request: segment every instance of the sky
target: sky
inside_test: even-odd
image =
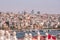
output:
[[[8,12],[6,11],[13,12],[20,12],[26,10],[24,11],[31,12],[31,10],[34,10],[35,12],[40,11],[42,13],[60,13],[60,0],[0,0],[0,11]]]

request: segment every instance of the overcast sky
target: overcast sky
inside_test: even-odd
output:
[[[6,11],[4,12],[9,11],[18,12],[18,11],[22,12],[21,11],[25,10],[29,12],[32,10],[34,10],[36,11],[34,12],[39,11],[42,13],[60,13],[60,0],[0,0],[0,11]]]

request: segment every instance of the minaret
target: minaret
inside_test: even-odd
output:
[[[4,40],[4,30],[0,30],[0,40]]]
[[[13,35],[13,40],[18,40],[16,36],[16,32],[14,30]]]
[[[29,33],[29,40],[32,40],[32,35],[33,34]]]
[[[25,35],[24,40],[28,40],[28,34],[26,32]]]
[[[37,40],[40,40],[40,32],[38,30],[37,34],[38,34]]]

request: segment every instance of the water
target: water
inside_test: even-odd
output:
[[[16,36],[17,34],[17,38],[23,38],[25,33],[26,32],[17,32]]]
[[[59,33],[60,33],[60,30],[52,30],[48,32],[49,34],[56,35]],[[25,33],[26,32],[17,32],[16,36],[17,34],[17,38],[23,38]],[[32,33],[32,36],[37,36],[37,32],[34,31],[30,32],[27,31],[26,33],[29,33],[27,34]],[[41,35],[45,35],[46,32],[42,30],[39,30],[39,31]]]

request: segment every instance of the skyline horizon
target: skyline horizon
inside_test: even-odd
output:
[[[21,12],[25,10],[28,12],[31,12],[31,10],[34,10],[35,12],[40,11],[42,13],[46,13],[51,14],[49,13],[54,14],[55,13],[56,14],[60,14],[60,0],[0,0],[0,11],[5,12],[9,12],[7,11],[12,12]]]
[[[5,13],[12,13],[10,12],[15,13],[23,13],[24,11],[16,11],[18,12],[14,11],[16,12],[12,11],[0,11],[0,12]],[[54,13],[44,12],[40,12],[40,14],[60,14],[60,13]],[[37,14],[38,11],[34,11],[33,15],[34,14]],[[30,14],[31,12],[32,11],[28,12],[30,11],[26,11],[26,12]]]

